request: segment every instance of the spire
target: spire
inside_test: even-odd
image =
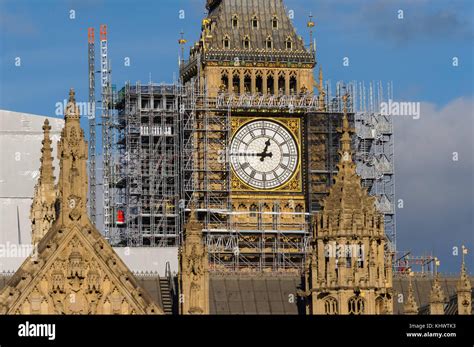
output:
[[[197,217],[196,204],[195,200],[190,200],[190,212],[189,219],[186,224],[185,231],[185,236],[187,241],[190,242],[202,243],[202,225],[199,221]]]
[[[465,261],[465,256],[469,250],[462,244],[462,261],[460,277],[458,282],[456,286],[456,290],[458,303],[458,314],[471,314],[472,310],[472,302],[471,293],[472,287],[466,270]]]
[[[408,314],[415,315],[413,314],[418,314],[418,306],[415,299],[412,281],[414,274],[410,268],[409,277],[409,282],[408,293],[406,302],[404,306],[404,313],[408,315]]]
[[[465,256],[468,252],[468,250],[463,244],[462,247],[462,257],[461,272],[460,276],[462,281],[467,281],[469,284],[469,288],[470,286],[470,282],[468,277],[467,274],[465,263]]]
[[[430,297],[430,314],[444,314],[444,305],[445,297],[439,281],[439,274],[438,269],[440,262],[436,257],[435,259],[436,273],[431,290]]]
[[[51,227],[55,219],[55,211],[54,206],[56,199],[56,192],[53,162],[50,134],[51,127],[47,118],[43,126],[44,137],[42,143],[41,155],[40,162],[39,177],[35,187],[34,195],[30,213],[30,217],[32,224],[32,244],[36,245]]]
[[[342,158],[343,161],[349,161],[353,158],[349,157],[349,159],[346,154],[350,155],[352,154],[351,147],[351,133],[354,133],[354,129],[349,127],[349,123],[347,115],[347,109],[348,95],[346,94],[342,97],[344,105],[343,114],[343,125],[339,132],[342,132],[341,142]]]
[[[69,100],[66,107],[65,116],[65,123],[58,146],[58,158],[60,162],[60,175],[58,183],[60,204],[60,218],[63,223],[67,223],[80,220],[85,215],[84,222],[87,218],[86,206],[87,198],[87,144],[84,139],[84,133],[80,125],[80,116],[79,109],[76,104],[74,91],[72,88],[69,93]]]
[[[350,127],[347,112],[347,106],[348,96],[344,95],[343,99],[344,105],[344,112],[342,122],[342,127],[337,130],[342,134],[340,140],[340,148],[339,153],[340,159],[337,165],[338,171],[334,179],[334,183],[329,190],[329,194],[323,201],[324,211],[339,215],[340,223],[337,225],[344,224],[342,220],[346,220],[346,224],[353,224],[355,217],[363,219],[361,227],[366,231],[368,231],[367,225],[374,225],[378,234],[382,228],[383,218],[377,211],[375,205],[375,198],[368,195],[367,191],[361,184],[361,180],[356,171],[356,164],[352,161],[351,135],[355,130]],[[366,219],[361,216],[356,216],[356,214],[366,214]],[[373,221],[368,219],[373,218]]]
[[[79,113],[79,109],[76,104],[75,97],[75,93],[73,88],[71,88],[69,92],[69,98],[68,102],[66,106],[65,119],[67,120],[68,118],[75,119],[79,119],[80,114]]]
[[[190,217],[185,227],[185,242],[180,246],[179,257],[179,272],[180,290],[183,299],[180,303],[180,312],[183,314],[209,314],[209,282],[208,259],[208,253],[203,241],[202,234],[202,226],[197,217],[194,199],[190,203]]]
[[[318,98],[319,106],[319,110],[324,112],[326,108],[325,105],[325,96],[326,94],[324,89],[323,80],[323,75],[322,68],[320,65],[319,72],[319,83],[315,85],[318,90],[319,95]]]
[[[54,174],[53,160],[52,153],[52,145],[51,147],[52,142],[50,139],[50,133],[51,127],[48,119],[46,119],[42,128],[43,129],[44,137],[42,141],[43,146],[41,150],[42,154],[40,161],[41,163],[40,170],[40,174],[39,181],[45,184],[54,184],[55,179]]]

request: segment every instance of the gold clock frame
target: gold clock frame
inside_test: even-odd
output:
[[[255,188],[247,184],[235,173],[234,169],[231,164],[231,192],[262,192],[266,193],[270,192],[293,193],[302,193],[302,174],[301,170],[302,166],[301,125],[301,118],[290,118],[284,117],[280,118],[266,117],[231,117],[231,134],[230,141],[232,141],[237,131],[243,126],[251,122],[263,120],[277,123],[284,127],[294,138],[296,142],[298,150],[298,165],[288,181],[279,187],[268,189]]]

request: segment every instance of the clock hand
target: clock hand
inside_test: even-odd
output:
[[[260,161],[264,162],[265,157],[272,157],[273,154],[271,153],[272,152],[268,153],[268,149],[271,144],[270,140],[267,140],[265,143],[265,147],[262,153],[257,153],[257,157],[258,156],[260,157]]]
[[[270,159],[273,155],[273,153],[271,152],[267,153],[262,153],[260,156],[260,161],[262,161],[263,162],[265,157],[270,157]]]

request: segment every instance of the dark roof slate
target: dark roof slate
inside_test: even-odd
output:
[[[223,0],[221,1],[216,1],[217,5],[210,11],[209,17],[215,24],[208,46],[211,49],[223,49],[223,40],[226,35],[229,37],[231,49],[243,49],[243,40],[245,36],[249,37],[251,50],[256,49],[262,50],[266,49],[266,41],[267,37],[271,37],[273,41],[273,50],[286,50],[286,42],[289,37],[293,44],[293,50],[300,51],[306,51],[303,41],[299,38],[283,4],[282,0]],[[252,18],[256,15],[258,22],[258,28],[253,28],[252,23]],[[238,25],[235,29],[232,24],[232,19],[235,14],[238,19]],[[273,28],[272,24],[272,20],[275,15],[278,21],[278,28]]]

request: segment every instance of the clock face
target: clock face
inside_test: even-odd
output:
[[[236,175],[244,182],[251,187],[259,189],[273,189],[283,185],[292,177],[298,166],[298,148],[295,140],[291,133],[283,126],[276,122],[268,120],[258,120],[244,124],[235,134],[231,142],[230,158],[232,167]]]

